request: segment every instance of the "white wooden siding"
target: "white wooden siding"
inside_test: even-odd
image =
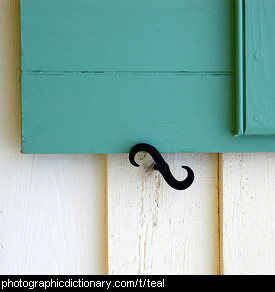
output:
[[[89,155],[20,155],[20,98],[19,75],[19,0],[0,0],[0,274],[101,274],[107,272],[106,249],[106,225],[105,166],[105,156]]]
[[[109,274],[118,274],[217,274],[219,270],[219,254],[218,197],[218,160],[216,154],[168,154],[164,156],[177,178],[184,179],[186,174],[180,165],[188,165],[193,169],[196,177],[192,186],[187,191],[178,191],[171,188],[163,179],[159,172],[153,171],[151,167],[152,161],[149,154],[139,154],[142,159],[139,163],[142,165],[139,169],[129,164],[128,155],[109,155],[108,164],[108,213],[109,223],[108,227],[109,243]]]
[[[248,153],[244,154],[223,154],[221,161],[221,173],[223,185],[222,194],[223,208],[222,215],[223,227],[222,246],[223,272],[226,274],[275,274],[275,153]]]

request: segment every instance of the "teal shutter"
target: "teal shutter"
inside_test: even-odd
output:
[[[135,144],[143,142],[157,146],[161,152],[238,152],[275,151],[275,137],[250,136],[236,137],[245,134],[266,134],[270,129],[257,126],[255,131],[255,121],[261,125],[265,120],[272,129],[272,106],[266,103],[266,109],[260,110],[256,101],[250,98],[249,87],[244,88],[248,83],[250,68],[257,65],[245,57],[250,48],[249,41],[242,36],[249,38],[249,9],[240,9],[247,5],[252,6],[255,1],[234,1],[237,14],[233,12],[233,0],[73,0],[67,1],[45,0],[21,0],[21,76],[22,120],[22,153],[126,153]],[[272,60],[267,67],[262,67],[274,52],[260,48],[264,55],[263,60],[257,60],[256,64],[267,74],[263,79],[262,90],[271,92],[275,85],[266,78],[274,76]],[[262,0],[260,9],[275,9],[272,0]],[[233,58],[233,44],[237,53],[244,46],[246,51]],[[272,32],[272,23],[265,20],[264,25]],[[246,20],[244,33],[243,23],[244,11]],[[274,50],[274,43],[271,37],[270,45]],[[265,17],[273,15],[269,10]]]

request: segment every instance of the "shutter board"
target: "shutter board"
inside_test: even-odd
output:
[[[24,153],[73,153],[77,152],[86,153],[127,153],[133,145],[145,140],[158,147],[160,151],[165,152],[216,152],[231,145],[225,145],[224,140],[235,141],[230,132],[230,93],[230,76],[203,76],[179,74],[136,74],[132,75],[124,74],[113,74],[51,75],[47,76],[36,74],[22,76],[22,97],[23,141],[22,145]],[[193,120],[193,116],[200,116],[200,119]],[[197,107],[193,107],[194,103],[201,104]],[[182,104],[183,96],[187,100]],[[216,140],[217,135],[223,139]],[[60,95],[66,97],[66,99],[60,98]],[[151,99],[152,95],[158,98]]]
[[[197,0],[132,0],[128,1],[120,0],[79,0],[67,1],[45,0],[21,0],[21,18],[22,36],[21,41],[22,59],[22,71],[63,72],[87,72],[102,71],[106,72],[123,71],[148,71],[152,72],[165,71],[231,71],[230,45],[230,29],[228,25],[230,21],[230,0]]]
[[[162,152],[251,152],[274,151],[275,143],[275,137],[234,137],[232,133],[232,93],[230,76],[203,76],[164,74],[153,75],[149,74],[122,74],[52,75],[47,76],[36,74],[22,76],[22,113],[23,153],[127,153],[134,144],[145,142],[156,146]],[[186,102],[180,107],[182,96],[186,96]],[[157,100],[151,100],[152,95],[158,96]],[[167,101],[167,96],[172,96],[171,100]],[[95,93],[94,99],[91,98],[91,93]],[[121,103],[122,97],[126,99]],[[195,107],[194,103],[201,105]],[[65,101],[60,96],[66,97]],[[81,95],[78,94],[81,87]]]
[[[236,73],[237,87],[236,91],[237,97],[237,106],[241,108],[238,110],[237,123],[238,125],[237,134],[246,135],[271,135],[275,134],[275,121],[274,117],[275,109],[275,22],[274,14],[275,10],[275,2],[271,0],[237,0],[236,3],[237,13],[235,14],[238,25],[236,28],[237,60],[237,68]]]

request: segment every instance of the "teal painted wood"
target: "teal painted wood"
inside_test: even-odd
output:
[[[234,101],[232,71],[232,40],[231,36],[232,24],[232,1],[228,0],[116,0],[59,0],[21,0],[21,51],[22,153],[127,153],[134,144],[142,142],[153,144],[162,152],[252,152],[275,151],[275,137],[234,136],[234,121],[237,107]]]
[[[66,71],[71,72],[98,71],[231,71],[230,44],[230,0],[114,0],[72,0],[68,1],[60,0],[21,0],[21,17],[22,37],[21,41],[22,57],[22,71]]]
[[[35,74],[23,75],[22,88],[23,149],[23,153],[127,153],[134,144],[144,142],[157,146],[161,152],[258,152],[275,150],[275,137],[234,137],[232,118],[233,108],[232,79],[230,75],[194,74],[180,74],[162,73],[156,74],[132,73],[118,73],[114,74],[51,74],[46,77],[42,74]]]
[[[233,0],[233,34],[234,48],[233,52],[234,64],[234,79],[233,77],[234,85],[234,91],[235,99],[234,97],[235,107],[235,136],[244,135],[245,120],[244,95],[245,95],[244,88],[245,90],[244,83],[244,74],[245,70],[244,65],[245,54],[244,49],[244,25],[243,27],[244,19],[244,4],[243,0]]]
[[[229,110],[231,89],[230,84],[231,77],[226,75],[174,74],[168,73],[150,74],[138,73],[134,74],[122,73],[114,74],[86,74],[48,75],[46,79],[44,75],[32,74],[23,76],[22,114],[23,122],[23,153],[76,153],[111,153],[128,152],[133,145],[142,142],[152,143],[165,152],[200,151],[210,152],[220,148],[224,143],[224,137],[231,137],[230,129],[231,115]],[[221,138],[219,143],[217,137]]]
[[[239,125],[243,119],[243,129],[237,134],[252,135],[271,135],[275,134],[275,46],[275,0],[239,0],[240,7],[242,4],[242,13],[238,19],[244,18],[240,22],[239,30],[243,39],[239,43],[240,46],[239,51],[240,62],[244,62],[238,68],[236,77],[244,78],[238,82],[240,92],[237,96],[237,102],[242,101],[238,104],[243,107],[243,116],[241,109],[239,116]],[[243,90],[243,95],[240,91]]]

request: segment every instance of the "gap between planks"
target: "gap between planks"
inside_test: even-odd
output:
[[[221,75],[225,76],[232,75],[232,71],[52,71],[38,70],[34,70],[32,71],[21,71],[21,74],[26,75],[151,75],[149,74],[159,75],[163,74],[182,75],[186,76],[187,75]]]
[[[222,154],[219,153],[217,156],[217,163],[218,183],[218,228],[219,248],[219,257],[218,255],[219,263],[219,269],[217,274],[219,275],[223,275],[224,271],[223,262],[223,169],[222,158]]]

